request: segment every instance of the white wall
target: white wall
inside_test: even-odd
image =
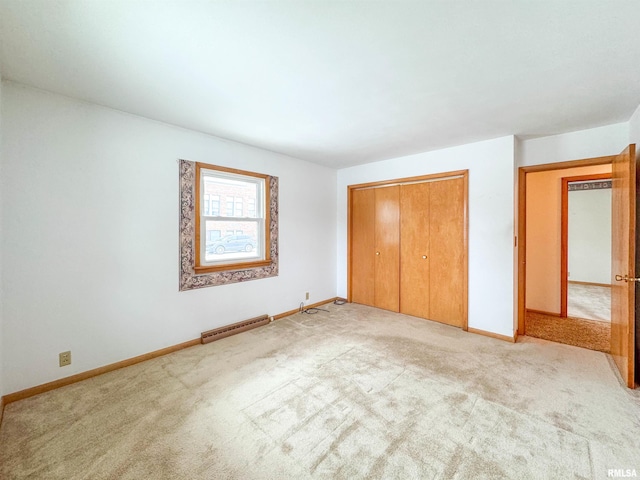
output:
[[[577,160],[595,157],[613,155],[621,152],[629,144],[629,124],[625,122],[586,130],[519,141],[518,161],[520,167],[559,162]]]
[[[611,284],[611,189],[599,189],[595,190],[588,190],[570,191],[568,195],[568,259],[569,281],[576,281],[592,283]]]
[[[337,275],[338,295],[347,296],[347,185],[458,170],[469,169],[469,327],[509,336],[514,333],[514,314],[513,299],[508,292],[513,292],[514,278],[514,211],[514,138],[510,136],[502,138],[343,169],[338,171],[338,203],[337,207],[338,229],[338,270]]]
[[[0,114],[0,397],[5,394],[4,385],[4,365],[5,365],[3,353],[3,304],[2,279],[3,275],[3,266],[2,262],[3,254],[3,237],[2,216],[3,212],[2,203],[2,186],[3,182],[2,159],[2,141],[3,137],[2,122],[2,115]],[[2,111],[2,77],[0,73],[0,112]]]
[[[261,314],[276,314],[296,308],[309,290],[313,303],[336,295],[336,171],[313,164],[11,83],[4,83],[2,110],[4,141],[2,148],[3,250],[3,290],[5,394],[200,337],[199,332]],[[280,275],[274,278],[178,293],[178,157],[275,175],[280,178]],[[72,350],[72,366],[58,368],[58,352]]]

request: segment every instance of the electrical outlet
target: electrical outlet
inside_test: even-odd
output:
[[[66,351],[59,354],[59,366],[61,367],[66,366],[71,364],[71,353],[70,351]]]
[[[306,292],[305,296],[305,300],[309,300],[310,298],[310,293],[308,292]]]

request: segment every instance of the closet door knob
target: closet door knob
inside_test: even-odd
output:
[[[376,251],[376,255],[380,255],[380,254],[379,250],[377,253]]]
[[[423,259],[427,259],[427,256],[425,255],[422,256]]]

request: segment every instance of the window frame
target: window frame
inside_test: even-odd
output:
[[[249,281],[260,280],[279,276],[279,177],[269,174],[269,182],[270,204],[268,205],[270,218],[270,229],[269,234],[271,263],[267,266],[247,268],[229,271],[221,271],[199,274],[194,271],[195,259],[195,224],[196,214],[195,210],[196,196],[196,161],[184,159],[178,159],[179,206],[178,227],[179,245],[178,264],[178,290],[182,292]]]
[[[264,174],[198,162],[195,162],[195,197],[194,201],[195,217],[194,248],[195,263],[193,267],[194,271],[197,275],[209,273],[242,270],[268,266],[272,264],[271,253],[271,238],[270,234],[271,218],[271,193],[270,176]],[[203,265],[202,258],[203,249],[202,245],[206,246],[206,242],[202,242],[202,231],[201,227],[202,219],[201,191],[202,185],[202,170],[211,170],[229,174],[262,179],[264,186],[264,199],[262,207],[264,209],[263,226],[264,230],[263,237],[257,240],[263,245],[264,259],[243,261],[233,261],[229,263],[212,265],[207,263]],[[235,212],[235,198],[233,198],[234,204],[234,214]]]

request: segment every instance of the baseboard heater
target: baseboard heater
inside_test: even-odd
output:
[[[267,314],[256,317],[230,325],[223,327],[207,331],[201,333],[201,343],[204,344],[239,333],[271,323]]]

